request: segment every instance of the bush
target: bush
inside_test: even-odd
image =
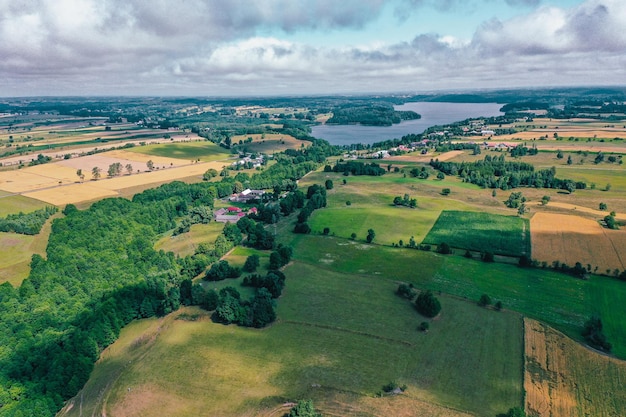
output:
[[[494,262],[494,255],[492,252],[488,251],[482,253],[481,257],[484,262]]]
[[[441,192],[441,194],[445,196],[449,195],[451,191],[450,188],[443,188]]]
[[[428,322],[425,321],[421,323],[419,327],[419,330],[423,332],[427,332],[429,330],[429,326],[430,327]]]
[[[296,224],[294,228],[294,233],[303,234],[307,234],[311,232],[311,229],[307,222],[299,223],[301,222],[297,223]]]
[[[441,306],[439,300],[434,296],[430,290],[419,293],[415,303],[418,312],[423,315],[430,318],[437,316],[441,310]]]
[[[441,254],[450,254],[452,253],[452,249],[451,248],[447,243],[443,242],[439,244],[437,248],[437,252]]]
[[[407,299],[412,300],[415,295],[415,291],[412,284],[405,284],[403,283],[399,285],[397,291],[396,289],[396,294],[402,297]]]
[[[501,311],[503,307],[503,305],[501,301],[497,301],[494,306],[497,311]]]
[[[482,294],[478,302],[479,305],[483,307],[485,307],[491,304],[491,300],[489,296],[486,294]]]

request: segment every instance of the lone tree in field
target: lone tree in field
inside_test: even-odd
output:
[[[79,178],[81,182],[84,180],[85,176],[83,173],[82,169],[78,169],[76,173],[76,174]]]
[[[415,303],[418,312],[426,317],[432,318],[438,315],[441,310],[441,306],[439,300],[434,296],[430,290],[419,293]]]
[[[133,167],[132,164],[128,163],[125,167],[128,174],[129,175],[131,175],[133,171]]]
[[[96,166],[97,167],[93,167],[92,172],[92,177],[97,180],[98,179],[100,178],[101,174],[101,170],[100,168]]]
[[[154,170],[154,164],[152,160],[148,160],[150,161],[147,161],[146,165],[149,170],[152,171]]]
[[[441,254],[450,254],[452,253],[452,249],[451,248],[447,243],[443,242],[439,244],[437,248],[437,252]]]
[[[330,190],[334,188],[334,186],[333,181],[329,179],[325,181],[325,188],[328,190]]]
[[[375,237],[375,233],[373,229],[368,229],[367,235],[366,238],[367,243],[371,243],[374,239]]]
[[[606,337],[603,332],[603,326],[600,317],[594,314],[585,324],[582,334],[585,339],[590,345],[594,347],[602,350],[606,352],[610,352],[612,348],[612,344],[606,340]]]

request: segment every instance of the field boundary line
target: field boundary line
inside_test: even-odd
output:
[[[406,341],[389,338],[383,336],[375,335],[370,333],[347,329],[335,326],[320,324],[291,320],[281,320],[282,323],[289,324],[293,324],[324,329],[331,330],[373,338],[379,340],[400,344],[411,347],[415,346],[413,343]]]

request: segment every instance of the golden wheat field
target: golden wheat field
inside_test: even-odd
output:
[[[622,407],[626,400],[626,392],[623,388],[626,381],[626,362],[603,355],[578,344],[557,331],[534,320],[525,319],[525,361],[524,388],[526,392],[526,411],[529,416],[544,417],[616,416],[623,416],[625,411]]]
[[[48,188],[24,192],[23,195],[43,201],[47,203],[60,206],[70,203],[74,204],[82,202],[97,200],[103,198],[120,196],[125,189],[144,185],[162,183],[195,176],[199,177],[210,168],[219,169],[223,166],[223,162],[211,162],[207,163],[200,163],[177,167],[161,169],[155,171],[110,178],[103,178],[96,181],[86,181],[82,183],[75,183]]]
[[[616,269],[624,270],[626,266],[626,230],[610,230],[602,227],[597,221],[574,215],[547,213],[535,213],[530,221],[532,252],[533,259],[550,263],[557,260],[572,267],[578,261],[584,266],[591,265],[592,269],[598,268],[597,272],[604,273],[608,270],[612,271]]]

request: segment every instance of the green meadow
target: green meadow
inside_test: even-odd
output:
[[[298,261],[316,265],[320,268],[345,273],[355,273],[413,283],[416,287],[439,291],[476,302],[482,294],[488,294],[494,301],[501,300],[504,308],[514,310],[551,325],[577,340],[582,340],[580,333],[584,323],[593,313],[599,313],[603,320],[606,336],[614,344],[613,351],[616,356],[626,359],[626,324],[615,307],[626,304],[626,286],[619,280],[594,275],[590,280],[583,280],[549,270],[521,268],[515,265],[496,263],[487,263],[454,255],[445,255],[405,248],[393,248],[332,237],[310,236],[294,240],[295,257]]]
[[[329,271],[295,261],[285,269],[288,280],[284,295],[278,301],[278,321],[267,329],[258,330],[213,324],[200,309],[184,309],[180,320],[164,319],[155,337],[143,327],[128,326],[111,356],[107,354],[85,390],[86,396],[81,397],[83,410],[99,409],[97,404],[104,398],[103,412],[110,416],[123,412],[134,415],[151,415],[174,412],[180,416],[211,415],[229,416],[250,415],[275,415],[268,411],[285,402],[305,398],[314,398],[318,409],[331,415],[346,415],[333,413],[332,397],[346,393],[362,397],[374,398],[384,385],[392,381],[406,386],[405,401],[423,401],[451,408],[448,415],[456,415],[455,410],[468,411],[477,416],[491,417],[522,403],[523,334],[521,317],[516,314],[483,309],[472,303],[445,296],[439,297],[443,305],[443,313],[432,322],[428,334],[416,329],[423,319],[408,301],[393,294],[398,285],[390,278]],[[97,379],[99,375],[114,381],[106,390],[98,391],[105,383]],[[77,405],[67,415],[80,415]],[[418,407],[403,410],[411,414],[419,411]],[[155,332],[155,324],[149,326]]]
[[[205,162],[220,160],[232,156],[228,151],[209,141],[204,141],[200,142],[179,143],[159,144],[129,148],[128,151],[156,156],[174,158],[186,160],[199,160]]]
[[[530,227],[528,219],[517,216],[508,216],[492,214],[483,212],[455,211],[446,210],[442,212],[434,225],[424,240],[425,243],[437,245],[444,242],[455,248],[460,248],[473,251],[484,252],[488,251],[498,255],[513,256],[518,257],[525,254],[529,256],[531,252],[530,241]]]

